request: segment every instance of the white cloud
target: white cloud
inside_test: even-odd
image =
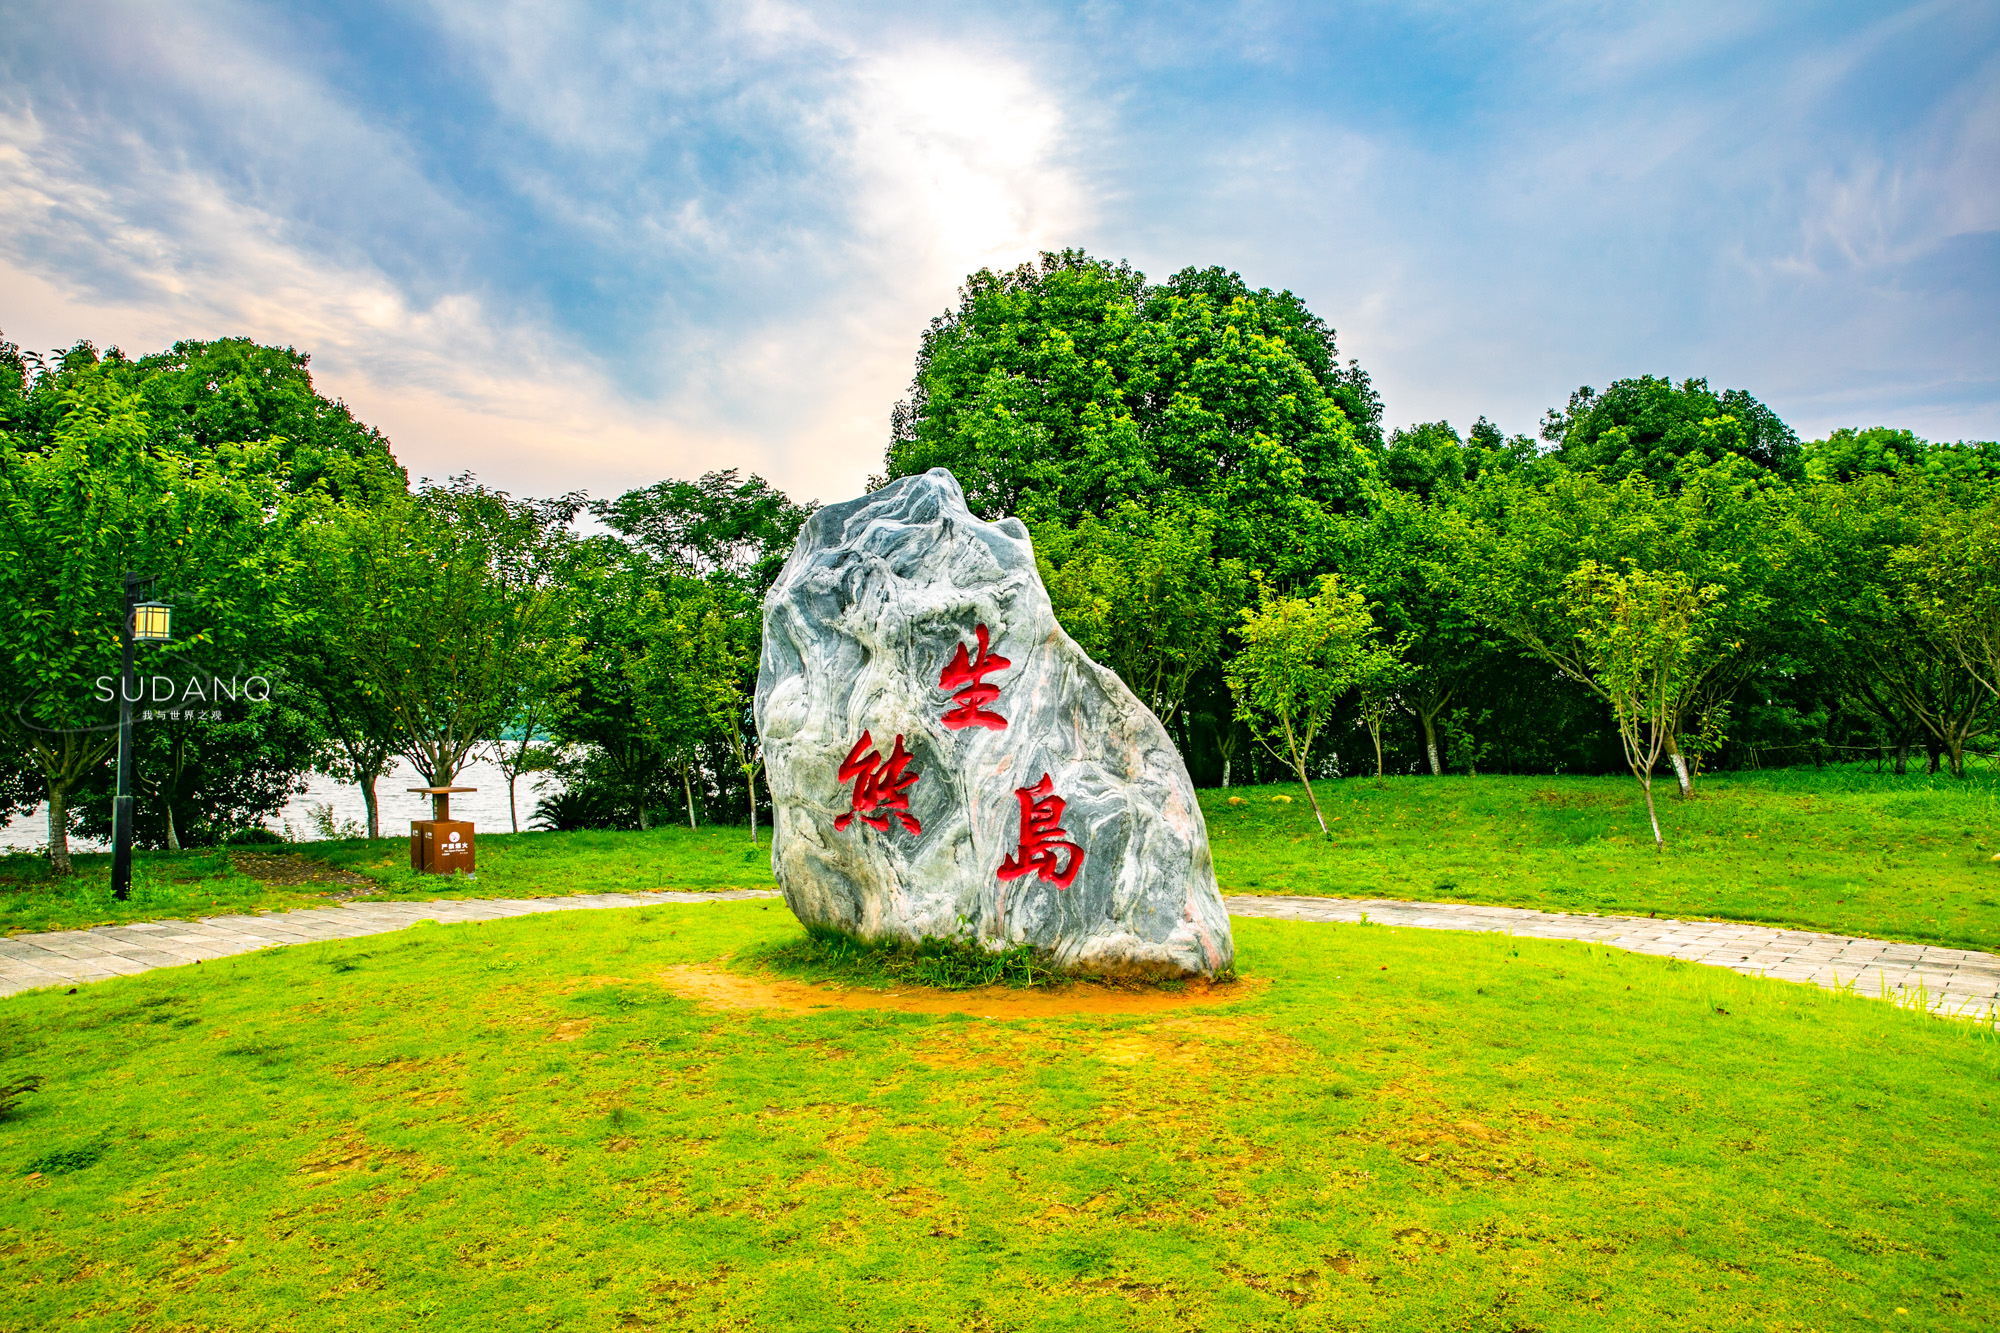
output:
[[[834,189],[804,246],[827,260],[781,303],[702,326],[653,330],[650,354],[675,368],[661,397],[645,398],[618,387],[630,378],[545,321],[496,304],[486,289],[431,273],[420,293],[368,253],[366,234],[321,249],[304,239],[296,218],[246,196],[246,172],[226,173],[131,141],[119,150],[125,169],[110,183],[92,168],[106,153],[103,124],[43,125],[32,108],[0,119],[0,324],[14,340],[43,347],[86,337],[144,352],[183,338],[242,334],[311,351],[317,383],[386,431],[412,474],[439,476],[468,467],[517,491],[614,490],[727,465],[758,471],[803,497],[844,498],[880,465],[890,407],[907,383],[918,333],[972,267],[1021,261],[1073,234],[1083,193],[1064,165],[1064,117],[1023,69],[942,46],[847,60],[799,132],[814,140]],[[569,231],[591,245],[642,247],[667,235],[723,252],[721,263],[757,265],[759,236],[733,236],[724,215],[740,201],[692,196],[664,216],[599,211]],[[302,101],[316,97],[303,75],[287,80]],[[768,24],[760,40],[778,40],[784,26]]]

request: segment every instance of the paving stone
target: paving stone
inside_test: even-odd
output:
[[[1727,968],[1748,975],[1844,989],[1869,998],[1888,993],[1906,1003],[1921,991],[1933,1012],[2000,1016],[2000,955],[1730,923],[1692,923],[1668,919],[1556,914],[1496,906],[1246,895],[1225,900],[1231,914],[1328,923],[1369,922],[1389,928],[1440,929],[1578,941]],[[295,944],[328,942],[402,930],[418,919],[466,925],[550,912],[778,897],[770,891],[734,890],[716,893],[675,891],[586,895],[540,900],[440,900],[427,903],[353,904],[264,915],[153,922],[0,938],[0,996],[45,986],[69,985]]]

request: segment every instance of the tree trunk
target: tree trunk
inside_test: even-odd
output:
[[[166,839],[167,849],[172,852],[180,852],[182,848],[178,837],[171,798],[163,802],[166,821]]]
[[[1426,752],[1431,774],[1435,776],[1442,776],[1442,768],[1433,717],[1428,714],[1420,715],[1425,735]]]
[[[751,833],[753,845],[757,843],[758,835],[755,769],[746,769],[746,775],[749,799],[750,821]]]
[[[1378,781],[1382,778],[1384,769],[1383,753],[1380,736],[1382,726],[1378,723],[1369,727],[1377,761],[1377,773]]]
[[[1952,738],[1947,751],[1948,770],[1954,778],[1964,778],[1964,738],[1960,736]]]
[[[1893,771],[1895,775],[1902,776],[1906,774],[1907,757],[1909,748],[1907,742],[1900,742],[1896,747]]]
[[[1656,841],[1656,853],[1663,855],[1664,845],[1653,800],[1650,771],[1641,779],[1651,825]]]
[[[1691,794],[1691,781],[1687,764],[1678,744],[1678,737],[1670,736],[1667,740],[1668,755],[1676,777],[1681,798],[1686,800]]]
[[[57,876],[66,876],[73,873],[67,842],[67,790],[50,783],[48,809],[49,855],[52,873]]]
[[[1286,736],[1294,769],[1306,792],[1324,837],[1330,835],[1326,821],[1317,802],[1316,795],[1309,781],[1303,756],[1289,724],[1286,724]]]
[[[1230,786],[1231,764],[1231,760],[1226,755],[1223,759],[1222,770],[1222,786],[1225,790]]]
[[[380,837],[379,809],[375,785],[380,772],[364,772],[361,776],[360,786],[364,802],[367,837],[372,840]]]
[[[511,770],[506,774],[512,832],[518,834],[519,828],[516,800],[516,786],[517,774]]]
[[[1940,765],[1941,747],[1933,740],[1927,740],[1926,747],[1928,754],[1927,775],[1935,775],[1939,770]]]
[[[651,826],[649,806],[643,798],[636,802],[638,823],[641,831],[649,830]]]
[[[697,828],[694,802],[691,784],[691,776],[689,768],[684,766],[682,770],[686,797],[689,826],[691,830]]]

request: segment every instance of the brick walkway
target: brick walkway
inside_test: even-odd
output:
[[[1552,914],[1532,910],[1481,905],[1272,896],[1235,896],[1227,899],[1232,916],[1257,916],[1309,921],[1356,922],[1363,918],[1388,926],[1503,933],[1539,938],[1587,941],[1641,953],[1724,967],[1738,972],[1836,988],[1852,984],[1856,994],[1879,998],[1886,992],[1904,1003],[1913,1003],[1920,993],[1930,1009],[1956,1014],[1986,1014],[2000,1003],[2000,956],[1974,951],[1723,922],[1695,922],[1637,917]]]
[[[230,956],[278,945],[353,938],[400,930],[421,919],[449,923],[493,920],[553,911],[641,906],[669,902],[693,903],[778,896],[770,891],[658,892],[583,895],[533,900],[477,899],[346,903],[340,906],[255,915],[218,916],[191,922],[173,920],[0,938],[0,996],[42,986],[68,985]]]
[[[1956,1013],[1984,1014],[2000,1004],[2000,955],[1729,923],[1554,914],[1525,909],[1459,904],[1269,896],[1235,896],[1227,899],[1231,914],[1307,921],[1358,922],[1363,918],[1387,926],[1486,932],[1584,941],[1825,987],[1852,983],[1857,994],[1911,999],[1921,990],[1931,1008]],[[544,912],[776,897],[771,891],[665,892],[585,895],[535,900],[438,900],[426,902],[358,902],[328,908],[135,924],[0,938],[0,996],[43,986],[71,985],[287,944],[359,937],[398,930],[424,918],[445,923],[492,920]]]

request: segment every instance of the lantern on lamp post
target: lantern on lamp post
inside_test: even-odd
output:
[[[121,626],[122,668],[119,691],[120,707],[116,795],[114,800],[112,886],[115,899],[129,899],[131,876],[131,848],[134,812],[134,763],[131,707],[144,688],[135,697],[135,642],[162,642],[171,640],[171,607],[155,600],[138,601],[139,588],[152,582],[154,578],[129,572],[124,576],[124,618]]]

